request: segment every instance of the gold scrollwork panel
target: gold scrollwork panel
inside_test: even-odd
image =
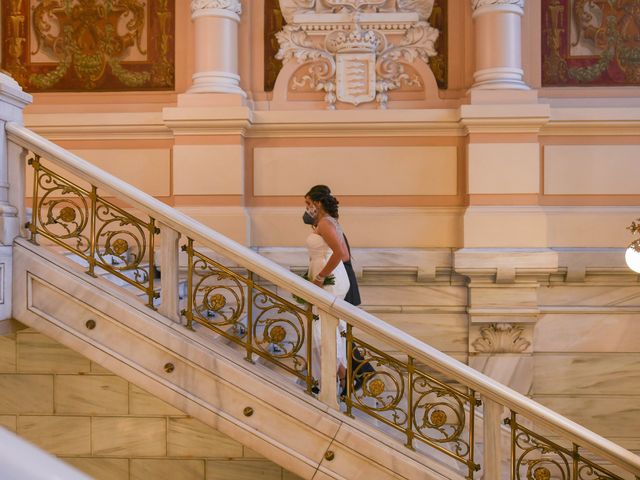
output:
[[[538,434],[518,423],[516,414],[512,412],[511,417],[505,420],[505,423],[511,426],[511,480],[623,480],[622,478],[581,455],[579,446],[574,444],[571,449],[562,446]]]
[[[92,185],[90,191],[73,183],[60,174],[44,166],[40,156],[34,155],[28,160],[34,171],[33,190],[33,207],[32,220],[28,225],[32,242],[36,243],[39,238],[43,238],[67,250],[81,259],[88,268],[88,273],[94,276],[102,271],[112,274],[144,293],[149,306],[153,308],[153,302],[157,295],[154,289],[154,247],[155,237],[159,232],[152,217],[147,221],[142,220],[106,200],[98,194],[98,189]]]
[[[2,66],[28,91],[111,91],[134,90],[170,90],[174,89],[175,39],[175,0],[9,0],[2,2]]]
[[[416,441],[433,448],[468,466],[470,479],[478,468],[473,459],[473,451],[475,394],[457,390],[417,368],[413,359],[409,357],[403,361],[355,337],[352,327],[348,325],[346,338],[347,344],[347,386],[344,398],[348,415],[356,409],[403,434],[408,447],[417,448]]]
[[[246,350],[246,359],[252,361],[256,355],[282,368],[305,383],[309,392],[317,382],[313,378],[311,369],[310,356],[313,315],[310,308],[304,309],[292,303],[281,295],[267,288],[252,272],[223,265],[194,249],[194,242],[190,239],[183,248],[188,257],[187,290],[187,307],[182,313],[187,320],[187,327],[193,329],[196,323],[206,327]]]

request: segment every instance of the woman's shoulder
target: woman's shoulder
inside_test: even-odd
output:
[[[336,219],[330,216],[326,216],[321,218],[318,222],[316,226],[316,230],[320,230],[321,231],[327,229],[336,230],[340,227]]]

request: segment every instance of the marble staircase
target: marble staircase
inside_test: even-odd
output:
[[[303,478],[462,479],[465,475],[434,459],[406,448],[368,425],[332,410],[268,368],[248,363],[221,342],[211,342],[206,334],[190,331],[139,303],[135,298],[124,295],[107,279],[87,276],[80,265],[18,238],[15,245],[14,284],[25,286],[14,291],[14,319],[37,330],[160,398],[171,405],[228,435]]]

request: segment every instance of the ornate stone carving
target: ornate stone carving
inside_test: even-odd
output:
[[[494,323],[481,329],[481,338],[476,339],[472,344],[476,351],[480,353],[522,353],[528,349],[531,343],[523,337],[524,331],[523,327],[514,325],[507,323]]]
[[[324,91],[328,108],[334,109],[337,101],[357,105],[377,99],[381,108],[387,108],[388,92],[404,86],[422,86],[422,81],[418,75],[407,73],[405,66],[416,61],[429,62],[429,58],[437,54],[434,44],[439,34],[424,18],[430,14],[434,0],[280,0],[281,7],[289,24],[276,35],[281,48],[275,57],[286,63],[294,60],[301,64],[308,64],[308,70],[292,78],[292,89],[308,88],[314,91]]]
[[[242,11],[242,6],[239,0],[191,0],[191,7],[192,13],[198,10],[207,9],[222,9],[229,10],[237,15],[241,15]]]
[[[287,23],[293,23],[295,14],[314,13],[318,13],[365,12],[370,13],[375,12],[382,13],[389,12],[418,13],[420,20],[427,20],[430,16],[433,8],[434,0],[280,0],[280,6],[284,17]]]
[[[517,6],[523,9],[524,7],[525,0],[472,0],[472,7],[474,11],[482,7],[490,6],[507,5],[512,5]]]

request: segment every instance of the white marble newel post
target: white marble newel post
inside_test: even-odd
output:
[[[521,55],[521,22],[524,11],[524,0],[471,0],[475,27],[475,44],[476,70],[474,74],[474,89],[508,89],[527,90],[530,88],[524,83]]]
[[[192,86],[188,93],[213,93],[236,94],[246,96],[244,92],[240,87],[240,77],[238,73],[238,28],[242,8],[240,0],[191,0],[192,18],[194,25],[194,33],[195,43],[194,47],[195,67]]]
[[[7,122],[23,123],[23,110],[31,101],[31,96],[23,92],[20,86],[9,76],[0,71],[0,322],[11,318],[11,311],[12,245],[13,241],[20,233],[20,217],[17,213],[24,210],[24,195],[14,200],[14,196],[9,194],[11,186],[8,178],[15,178],[16,174],[9,169],[25,168],[17,163],[22,156],[15,148],[9,148],[5,127]],[[24,185],[19,185],[19,191],[24,192]],[[19,158],[9,158],[9,152]],[[10,198],[18,204],[13,205],[9,203]]]

